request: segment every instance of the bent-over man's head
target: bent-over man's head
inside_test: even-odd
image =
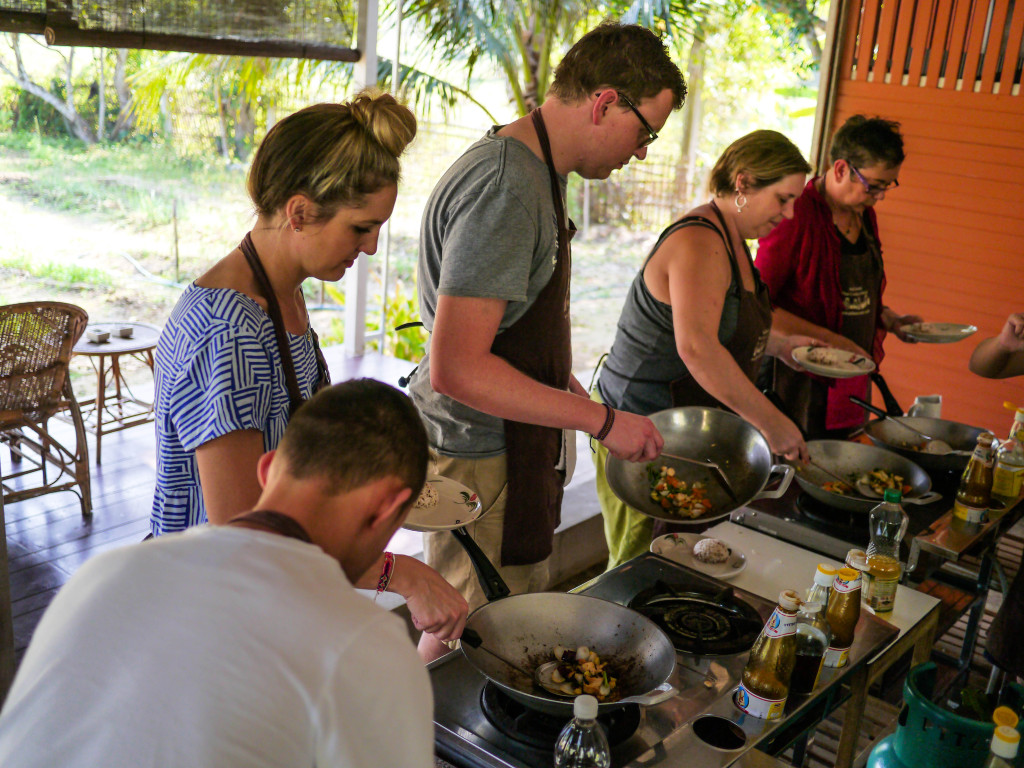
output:
[[[278,510],[295,516],[308,530],[315,543],[340,560],[350,579],[358,578],[375,559],[405,517],[424,484],[429,453],[427,436],[420,415],[410,399],[393,387],[371,379],[350,380],[322,390],[303,405],[292,418],[276,451],[261,459],[260,476],[265,488],[260,507],[272,509],[279,499],[290,504],[297,496],[292,489],[314,489],[317,509],[307,510],[298,505]]]

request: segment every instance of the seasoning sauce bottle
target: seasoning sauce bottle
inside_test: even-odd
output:
[[[892,611],[895,603],[897,588],[902,573],[899,555],[899,547],[908,526],[908,517],[901,505],[901,491],[897,489],[886,489],[882,503],[872,509],[869,516],[870,542],[867,551],[867,564],[871,579],[864,596],[870,608],[877,613],[887,613]]]
[[[962,475],[956,495],[953,512],[956,517],[969,523],[982,523],[986,521],[988,510],[991,505],[991,495],[994,476],[993,472],[995,460],[993,445],[994,435],[988,432],[978,435],[976,447]]]
[[[1017,408],[1010,429],[1008,439],[1001,442],[997,452],[996,463],[993,474],[992,494],[1008,500],[1016,499],[1024,486],[1024,408]]]
[[[795,664],[790,684],[790,693],[803,694],[812,692],[816,685],[822,668],[824,655],[831,641],[831,630],[823,615],[821,603],[816,602],[805,602],[800,605],[797,615]]]
[[[796,653],[796,613],[801,601],[794,590],[786,590],[780,593],[778,605],[769,618],[752,648],[734,699],[736,706],[752,716],[767,720],[779,719],[782,715],[789,692]]]
[[[852,568],[844,567],[839,570],[833,584],[833,589],[826,615],[827,620],[832,632],[832,639],[824,657],[824,666],[829,667],[842,667],[849,661],[849,651],[854,639],[855,629],[860,617],[861,587],[860,572]]]

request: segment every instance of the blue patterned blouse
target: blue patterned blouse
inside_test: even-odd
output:
[[[255,429],[263,433],[265,450],[275,449],[282,437],[289,417],[289,398],[270,316],[250,297],[231,289],[209,289],[191,285],[178,301],[159,339],[155,358],[157,474],[151,522],[154,535],[181,530],[207,521],[195,452],[200,445],[233,431]],[[311,333],[298,336],[287,334],[302,398],[310,398],[319,377]]]

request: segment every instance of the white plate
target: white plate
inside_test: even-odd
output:
[[[656,538],[651,545],[651,551],[666,558],[719,579],[729,579],[741,572],[746,566],[747,559],[745,553],[730,543],[723,541],[730,551],[729,557],[724,563],[712,564],[702,562],[693,557],[693,547],[698,541],[712,537],[700,534],[680,533],[670,533]]]
[[[827,364],[811,362],[806,358],[811,346],[796,347],[792,352],[792,356],[795,361],[809,372],[822,376],[832,378],[849,378],[869,374],[875,370],[875,364],[871,359],[842,350],[828,347],[819,347],[819,349],[828,349],[838,354],[838,361],[833,364]]]
[[[437,491],[439,498],[436,506],[428,508],[413,508],[403,524],[404,528],[414,531],[425,532],[450,530],[461,527],[479,518],[482,512],[482,506],[477,494],[457,481],[439,475],[428,475],[427,482]]]
[[[977,328],[972,325],[968,325],[952,323],[937,323],[928,322],[924,323],[913,323],[902,327],[907,336],[917,341],[927,343],[951,343],[963,340],[977,332]]]

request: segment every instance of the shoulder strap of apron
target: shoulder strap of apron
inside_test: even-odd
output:
[[[537,134],[539,143],[548,169],[554,207],[558,221],[558,244],[560,255],[568,247],[569,237],[566,212],[557,174],[552,157],[549,138],[539,108],[531,111],[531,119]]]
[[[289,395],[290,415],[294,414],[304,401],[299,387],[278,301],[268,277],[252,242],[251,233],[247,233],[239,247],[249,265],[258,286],[268,306],[268,313],[272,321],[276,341]],[[329,373],[315,332],[310,328],[318,370],[318,389],[330,383]]]
[[[229,520],[227,524],[236,524],[244,527],[261,528],[289,538],[297,539],[306,543],[312,543],[311,537],[302,525],[292,517],[273,510],[253,510]]]

